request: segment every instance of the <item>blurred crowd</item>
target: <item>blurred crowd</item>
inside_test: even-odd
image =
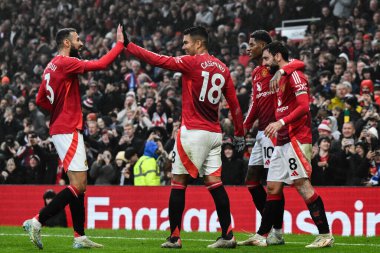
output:
[[[182,55],[182,30],[195,24],[207,27],[210,33],[210,52],[222,60],[230,69],[242,110],[246,114],[250,102],[251,84],[251,73],[257,63],[250,60],[246,52],[250,33],[257,29],[268,30],[273,39],[283,41],[290,49],[292,57],[303,60],[306,65],[305,72],[310,82],[313,136],[312,181],[313,185],[378,185],[380,170],[379,121],[380,89],[380,10],[378,0],[220,0],[201,1],[135,0],[128,1],[92,0],[62,0],[58,1],[34,0],[0,0],[0,184],[67,184],[67,179],[48,133],[49,116],[35,105],[35,100],[44,68],[56,53],[55,34],[59,28],[75,27],[86,48],[81,53],[82,59],[96,59],[105,54],[115,43],[117,23],[123,24],[132,41],[154,52],[172,56]],[[123,54],[106,71],[92,72],[80,76],[80,87],[85,126],[84,135],[87,151],[90,184],[141,185],[166,185],[170,182],[171,156],[175,137],[180,124],[181,106],[181,73],[169,71],[152,66]],[[247,147],[242,157],[236,154],[230,138],[233,134],[233,127],[227,104],[222,102],[220,108],[220,121],[225,139],[222,149],[223,172],[222,179],[225,184],[243,184],[250,150],[254,144],[255,127],[246,135]],[[320,21],[310,22],[304,38],[300,40],[291,40],[275,30],[283,20],[308,18],[319,17]]]

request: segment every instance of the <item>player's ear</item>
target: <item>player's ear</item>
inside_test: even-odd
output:
[[[67,38],[65,39],[64,39],[63,43],[64,47],[66,47],[70,48],[71,44],[71,41]]]
[[[279,62],[281,59],[282,55],[280,53],[276,53],[274,57],[274,59],[277,61],[275,62]]]
[[[203,47],[203,41],[201,40],[196,40],[195,43],[197,48],[199,48]]]

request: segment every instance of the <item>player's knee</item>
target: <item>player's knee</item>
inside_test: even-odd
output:
[[[268,182],[267,187],[267,194],[276,195],[281,193],[282,191],[282,184],[277,182]]]
[[[82,194],[85,193],[86,189],[86,184],[76,183],[78,184],[72,184],[78,191],[81,195]]]

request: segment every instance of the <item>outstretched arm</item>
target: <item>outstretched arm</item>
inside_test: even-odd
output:
[[[117,42],[114,48],[111,49],[108,53],[97,60],[88,61],[70,57],[65,58],[66,62],[65,67],[66,73],[79,74],[90,71],[103,70],[107,68],[116,58],[123,50],[124,46],[124,38],[122,28],[120,24],[117,29]]]
[[[224,95],[226,99],[229,106],[232,117],[233,118],[234,128],[235,129],[234,134],[236,136],[244,136],[243,122],[243,118],[241,109],[236,96],[236,92],[233,84],[231,78],[229,78],[227,82],[226,88],[224,92]]]
[[[251,101],[252,99],[246,118],[245,118],[243,126],[244,126],[244,131],[245,133],[249,131],[252,128],[253,124],[257,118],[257,108],[255,98],[254,90],[252,90]]]
[[[296,59],[292,59],[288,64],[282,67],[282,69],[278,70],[274,75],[270,81],[270,89],[272,92],[276,92],[278,88],[281,77],[282,76],[284,75],[288,75],[297,70],[302,70],[306,67],[305,66],[304,62]]]
[[[185,55],[186,56],[175,57],[160,55],[150,51],[138,46],[134,43],[130,42],[127,47],[129,53],[146,62],[152,65],[174,71],[183,72],[191,72],[192,68],[190,63],[193,61],[193,56]]]

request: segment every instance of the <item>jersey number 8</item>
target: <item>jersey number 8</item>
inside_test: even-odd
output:
[[[217,73],[213,74],[211,78],[211,83],[212,87],[210,88],[208,92],[207,91],[207,89],[209,78],[210,73],[206,71],[202,71],[203,82],[202,87],[199,98],[200,99],[198,100],[203,102],[205,100],[206,92],[207,92],[207,98],[211,104],[217,104],[219,101],[221,97],[222,91],[221,91],[225,83],[225,79],[222,74]],[[217,96],[215,98],[214,96],[214,92],[217,92]],[[219,80],[219,85],[217,85],[217,80]]]

